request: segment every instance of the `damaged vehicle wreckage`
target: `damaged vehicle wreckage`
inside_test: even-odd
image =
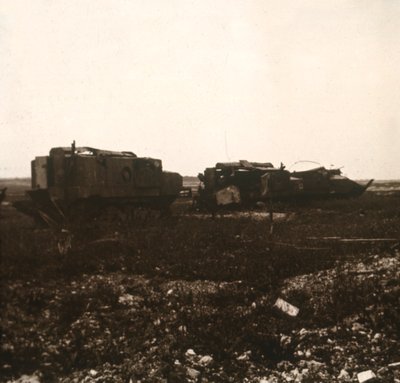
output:
[[[125,220],[134,217],[136,209],[143,208],[161,211],[167,211],[172,202],[177,198],[182,187],[182,177],[178,173],[163,171],[161,160],[145,157],[139,157],[134,153],[125,151],[121,152],[102,150],[89,147],[76,147],[75,142],[69,147],[52,148],[48,156],[37,157],[31,162],[32,190],[27,191],[31,201],[18,201],[13,205],[19,210],[34,217],[38,221],[52,226],[76,219],[89,218],[96,218],[104,214],[113,214],[120,219]]]
[[[75,142],[69,147],[51,148],[49,155],[36,157],[31,163],[32,189],[27,192],[31,200],[18,201],[13,204],[19,211],[32,216],[39,222],[52,226],[64,227],[66,223],[79,222],[92,219],[103,219],[130,222],[138,217],[138,211],[167,212],[171,204],[179,197],[191,198],[194,207],[212,212],[220,208],[229,207],[251,208],[260,203],[266,203],[270,205],[272,201],[294,202],[313,199],[358,197],[369,187],[373,180],[364,185],[357,183],[342,175],[340,169],[327,169],[323,166],[304,171],[288,171],[282,163],[278,168],[267,162],[251,162],[244,160],[236,162],[220,162],[197,175],[200,182],[197,193],[192,197],[192,188],[183,187],[183,177],[178,173],[163,171],[161,160],[145,157],[139,157],[133,153],[125,151],[121,152],[97,149],[90,147],[76,147]]]
[[[289,172],[282,163],[278,169],[270,163],[251,162],[243,160],[238,162],[218,163],[214,167],[206,168],[204,172],[198,175],[200,182],[196,203],[199,207],[212,210],[226,206],[250,207],[260,202],[279,201],[298,201],[310,199],[339,198],[346,198],[357,197],[363,194],[373,181],[369,181],[366,185],[362,185],[342,175],[340,169],[327,169],[323,167],[297,172]]]

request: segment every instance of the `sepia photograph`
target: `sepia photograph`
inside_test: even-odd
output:
[[[400,383],[400,0],[0,0],[0,383],[321,383],[344,382],[367,383]]]

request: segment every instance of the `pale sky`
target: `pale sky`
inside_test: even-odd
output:
[[[352,178],[400,179],[400,0],[196,0],[0,0],[0,177],[29,176],[31,158],[48,154],[51,147],[69,146],[74,139],[78,146],[90,146],[105,149],[134,151],[137,155],[163,159],[163,169],[179,172],[183,175],[194,175],[217,162],[243,159],[290,165],[299,160],[316,161],[326,166],[343,166],[343,173]]]

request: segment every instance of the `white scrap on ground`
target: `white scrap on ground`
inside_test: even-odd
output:
[[[133,303],[134,302],[134,298],[131,294],[127,294],[127,293],[120,296],[119,295],[118,301],[120,304],[129,305]]]
[[[211,356],[207,355],[204,356],[200,358],[202,359],[199,360],[199,364],[205,366],[207,366],[213,362],[213,358]]]
[[[92,369],[89,371],[89,374],[93,377],[95,377],[98,373],[96,370]]]
[[[367,370],[357,374],[358,381],[361,383],[363,383],[373,379],[377,377],[376,376],[372,370]]]
[[[300,309],[280,298],[277,298],[276,303],[275,301],[274,307],[276,307],[287,314],[294,317],[298,315]]]
[[[9,381],[6,383],[40,383],[40,380],[38,376],[36,375],[23,375],[18,379],[13,381]]]
[[[351,379],[350,375],[345,369],[341,369],[341,370],[338,376],[337,377],[338,380],[345,381],[349,381]]]
[[[188,349],[185,354],[187,357],[191,357],[196,356],[196,354],[194,350],[192,349]]]

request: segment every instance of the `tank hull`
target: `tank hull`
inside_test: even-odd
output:
[[[288,172],[282,164],[280,168],[274,168],[270,163],[256,163],[245,161],[240,161],[236,163],[217,163],[215,167],[206,169],[203,174],[199,174],[201,185],[199,189],[199,205],[210,209],[226,206],[246,206],[253,205],[258,202],[279,201],[294,202],[298,201],[333,198],[351,198],[361,196],[373,181],[369,181],[367,185],[362,185],[341,175],[340,169],[332,169],[328,170],[322,167],[302,172]]]
[[[81,217],[97,215],[112,206],[120,211],[130,211],[134,208],[142,207],[161,210],[165,210],[177,198],[182,187],[182,177],[177,173],[163,171],[161,160],[146,157],[140,158],[130,152],[115,152],[89,148],[54,148],[50,150],[49,156],[37,157],[31,162],[32,176],[32,189],[28,191],[31,202],[15,206],[22,211],[48,223],[53,223],[67,220],[69,221],[74,217]]]

